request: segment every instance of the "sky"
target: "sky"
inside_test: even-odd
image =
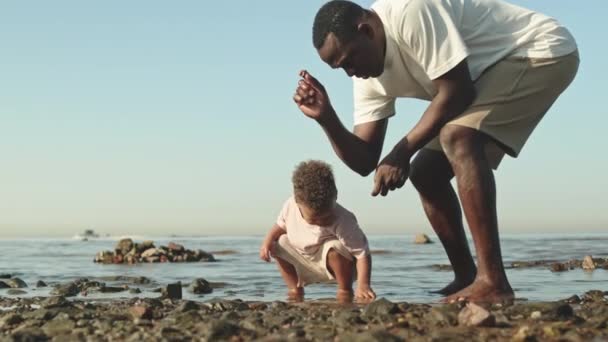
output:
[[[39,1],[3,1],[0,22],[0,237],[70,236],[87,228],[114,235],[186,235],[263,234],[271,227],[285,199],[291,194],[290,177],[296,163],[306,159],[322,159],[333,165],[339,191],[339,203],[354,212],[367,234],[389,234],[432,233],[411,183],[383,198],[370,197],[373,177],[364,178],[349,170],[334,154],[320,126],[300,113],[292,100],[300,69],[307,69],[325,84],[334,107],[347,127],[352,127],[352,81],[341,71],[332,70],[319,59],[311,41],[312,19],[323,1],[166,1],[150,0],[81,2],[73,0]],[[603,27],[608,1],[589,0],[582,4],[572,1],[538,0],[512,0],[516,4],[540,11],[559,19],[576,37],[582,60],[577,77],[540,124],[518,159],[506,158],[496,173],[500,229],[502,233],[603,232],[608,228],[606,134],[608,112],[601,99],[606,97],[606,41]],[[402,98],[389,125],[385,153],[415,124],[428,103]]]

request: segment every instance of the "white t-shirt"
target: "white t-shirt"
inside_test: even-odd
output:
[[[298,206],[292,195],[285,203],[277,219],[276,224],[280,227],[285,230],[290,243],[297,251],[305,255],[314,255],[323,244],[323,243],[329,240],[339,240],[354,257],[358,259],[363,257],[369,254],[369,250],[367,238],[358,225],[355,215],[340,205],[336,203],[335,216],[335,220],[331,225],[327,226],[310,225],[302,216]]]
[[[574,39],[567,29],[551,17],[499,0],[379,0],[370,7],[381,17],[386,35],[386,49],[385,68],[383,74],[377,78],[361,79],[353,77],[354,87],[354,121],[355,125],[387,118],[395,114],[395,97],[409,97],[431,100],[437,92],[431,80],[438,78],[453,68],[466,58],[472,79],[476,80],[485,69],[508,56],[518,56],[534,58],[547,58],[563,56],[575,51],[577,47]]]

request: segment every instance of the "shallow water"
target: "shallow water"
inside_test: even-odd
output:
[[[83,277],[91,278],[113,276],[144,276],[152,280],[151,284],[143,285],[129,284],[130,287],[139,287],[143,292],[140,296],[159,296],[152,289],[177,281],[188,284],[195,278],[202,277],[211,282],[227,283],[225,287],[214,290],[212,294],[200,296],[184,292],[184,298],[198,300],[217,298],[272,301],[285,299],[286,290],[275,265],[258,260],[258,250],[262,236],[224,237],[147,237],[159,245],[165,245],[171,241],[182,244],[188,249],[202,249],[210,252],[233,249],[234,254],[217,254],[218,263],[178,263],[123,265],[106,265],[92,263],[97,251],[113,249],[117,239],[107,238],[84,241],[68,239],[20,239],[0,240],[0,274],[11,274],[24,280],[29,286],[27,296],[47,295],[51,288],[35,288],[36,281],[42,280],[51,285],[67,282]],[[372,250],[383,251],[373,255],[372,285],[378,296],[397,301],[422,302],[438,302],[442,297],[428,292],[441,288],[452,280],[452,272],[435,270],[432,265],[449,263],[440,244],[414,245],[412,235],[395,235],[375,236],[368,236]],[[608,257],[608,234],[591,234],[567,235],[563,234],[511,235],[505,234],[501,237],[504,260],[507,266],[513,261],[553,260],[564,261],[575,258],[580,259],[589,254],[595,257]],[[508,275],[517,297],[535,301],[561,299],[593,289],[608,290],[608,270],[599,269],[592,272],[587,272],[579,269],[557,273],[552,272],[545,266],[532,268],[507,269]],[[306,298],[313,299],[333,297],[335,292],[334,285],[323,284],[306,287]],[[116,294],[90,294],[95,298],[121,298],[133,296],[125,292]],[[6,289],[1,289],[0,296],[7,296]],[[118,285],[122,282],[107,282],[107,285]],[[135,241],[140,243],[144,238],[138,237]]]

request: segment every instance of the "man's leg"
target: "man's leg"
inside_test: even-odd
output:
[[[418,191],[421,199],[424,210],[433,228],[440,240],[447,254],[454,271],[455,277],[454,281],[436,292],[445,295],[454,293],[466,287],[472,283],[476,274],[476,267],[470,252],[463,226],[461,210],[456,194],[450,182],[453,175],[452,168],[443,152],[423,148],[418,154],[411,166],[410,179]]]
[[[446,125],[440,132],[440,141],[456,177],[460,199],[475,245],[478,264],[476,278],[471,285],[447,298],[448,301],[462,298],[471,300],[495,302],[513,298],[513,291],[507,279],[502,260],[498,230],[496,206],[496,187],[493,172],[486,157],[484,147],[490,138],[479,131],[466,127],[455,125]]]
[[[288,288],[288,295],[290,298],[299,299],[304,296],[304,289],[298,286],[298,276],[296,270],[293,265],[286,261],[280,258],[275,256],[276,261],[282,277]]]
[[[328,269],[333,275],[338,285],[337,296],[338,301],[348,301],[352,300],[352,294],[353,272],[354,262],[341,255],[332,248],[327,252],[327,265]]]

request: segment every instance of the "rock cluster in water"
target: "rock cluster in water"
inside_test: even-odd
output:
[[[544,267],[549,269],[553,272],[562,272],[577,269],[582,269],[585,271],[593,271],[599,269],[608,270],[608,258],[595,258],[590,255],[586,255],[582,260],[577,259],[573,259],[565,261],[545,260],[521,261],[515,261],[505,264],[505,269],[516,269],[527,268]],[[439,271],[451,271],[452,269],[451,265],[439,264],[434,264],[432,268]]]
[[[134,243],[132,239],[127,238],[118,241],[113,251],[99,251],[95,257],[94,262],[108,264],[124,264],[170,262],[212,262],[216,260],[213,255],[202,250],[191,250],[185,249],[183,245],[171,242],[166,246],[156,247],[153,241],[148,240],[141,243]]]

